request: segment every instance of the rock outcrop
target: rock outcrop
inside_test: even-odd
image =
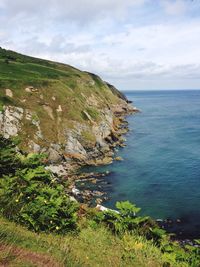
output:
[[[51,163],[59,162],[63,161],[93,164],[110,163],[112,160],[112,148],[117,144],[122,145],[121,135],[127,131],[119,125],[124,125],[123,116],[135,111],[128,101],[126,97],[113,86],[105,82],[98,76],[94,74],[80,71],[70,66],[39,59],[24,56],[8,50],[9,57],[12,54],[13,61],[17,56],[15,63],[10,62],[7,68],[15,64],[15,68],[19,68],[18,75],[15,79],[14,86],[12,84],[5,84],[5,79],[0,85],[4,87],[0,92],[0,132],[6,138],[18,136],[21,141],[20,147],[27,152],[42,153],[46,153]],[[23,82],[23,74],[20,79],[20,69],[24,62],[34,63],[34,71],[27,69],[27,75],[30,79],[27,84],[27,78]],[[8,77],[11,81],[14,75],[8,73]],[[5,58],[7,51],[3,50],[3,55]],[[38,81],[35,77],[38,70]],[[45,71],[41,73],[41,67]],[[1,55],[2,50],[0,50],[0,59]],[[34,75],[34,79],[30,78]]]
[[[11,138],[9,137],[17,136],[20,131],[22,127],[22,125],[21,121],[23,117],[24,110],[23,109],[19,107],[9,106],[4,106],[3,112],[0,112],[0,131],[2,135],[6,138]]]

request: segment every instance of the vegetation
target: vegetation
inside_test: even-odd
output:
[[[73,129],[77,123],[81,123],[91,128],[91,122],[86,115],[82,111],[86,111],[94,122],[99,122],[104,116],[100,111],[109,105],[119,103],[120,100],[117,94],[110,90],[107,84],[101,80],[98,76],[78,70],[68,65],[27,56],[11,51],[0,48],[0,111],[3,111],[3,106],[6,105],[21,107],[30,111],[34,114],[40,122],[41,130],[45,138],[39,141],[34,139],[37,129],[32,126],[31,121],[24,120],[22,124],[22,128],[19,134],[22,141],[20,147],[24,150],[28,151],[28,140],[30,139],[43,146],[46,145],[45,140],[51,143],[62,143],[63,139],[66,141],[66,136],[63,136],[63,127],[65,126],[69,129]],[[6,95],[5,89],[11,89],[13,97]],[[45,108],[45,107],[51,110],[51,117]],[[92,105],[90,98],[99,106]],[[59,105],[62,109],[62,112],[57,112]],[[49,120],[51,120],[51,124],[49,127]],[[91,137],[86,134],[86,138]],[[32,92],[29,88],[33,88]]]
[[[1,167],[0,190],[0,264],[10,266],[136,266],[146,266],[150,267],[163,266],[198,267],[200,260],[200,252],[198,247],[188,245],[184,248],[177,242],[170,240],[170,236],[148,217],[141,217],[137,215],[140,209],[129,202],[117,202],[116,207],[119,212],[113,211],[98,212],[94,209],[71,202],[65,192],[67,184],[53,175],[45,169],[45,157],[41,155],[24,155],[16,149],[15,143],[0,136],[1,147],[0,152]]]
[[[1,136],[0,137],[0,177],[7,174],[13,174],[21,164],[16,152],[16,142],[12,141],[11,141],[8,139],[6,139]]]
[[[137,216],[137,214],[140,210],[141,209],[135,206],[135,205],[130,203],[129,201],[124,201],[126,202],[117,202],[116,204],[116,208],[117,208],[119,212],[109,210],[106,212],[98,214],[96,221],[99,222],[104,222],[112,231],[113,232],[119,234],[124,233],[127,231],[132,231],[137,228],[146,229],[144,228],[150,229],[151,225],[153,226],[153,224],[149,217],[143,217]]]
[[[21,224],[27,226],[27,228],[37,232],[39,231],[63,233],[72,230],[76,227],[76,215],[77,205],[73,202],[71,202],[65,192],[66,183],[59,181],[48,171],[43,167],[41,160],[44,156],[34,155],[23,156],[15,152],[14,152],[13,143],[2,137],[0,137],[1,143],[9,145],[7,150],[4,145],[0,155],[4,165],[2,169],[3,177],[0,181],[0,210],[2,215],[10,220]],[[9,168],[11,172],[5,176],[5,173]]]
[[[62,236],[48,234],[48,235],[42,233],[36,234],[4,219],[0,219],[0,244],[6,244],[0,253],[0,264],[6,263],[11,266],[28,266],[27,261],[32,266],[41,266],[41,262],[44,262],[44,255],[46,266],[87,266],[91,267],[96,266],[120,266],[127,267],[125,266],[141,267],[145,266],[152,267],[162,266],[164,261],[162,252],[156,247],[154,245],[152,241],[148,241],[137,235],[126,234],[121,238],[112,234],[111,232],[104,227],[100,225],[96,228],[89,226],[87,222],[82,222],[79,234],[75,235],[69,234]],[[14,248],[18,247],[22,250],[16,255]],[[40,261],[39,264],[32,255],[34,253]],[[24,252],[26,252],[27,258],[23,257]],[[171,265],[174,266],[188,266],[186,265],[178,265]]]
[[[128,201],[115,203],[117,211],[110,210],[101,212],[70,200],[66,192],[68,183],[45,169],[46,156],[37,154],[26,154],[20,150],[27,139],[34,140],[35,126],[23,120],[23,128],[18,139],[13,140],[5,139],[0,134],[0,266],[84,266],[103,266],[164,267],[200,267],[200,243],[197,239],[194,246],[187,245],[183,247],[179,242],[172,241],[169,235],[154,222],[151,218],[138,216],[140,209]],[[71,130],[78,121],[89,126],[82,129],[82,138],[92,144],[96,140],[89,130],[91,126],[91,121],[98,122],[102,117],[101,110],[109,105],[118,103],[120,94],[115,88],[105,83],[96,75],[84,72],[67,65],[26,56],[0,48],[0,111],[4,113],[4,105],[18,106],[30,111],[31,121],[40,122],[41,130],[47,140],[52,143],[62,143],[62,135],[58,134],[65,123]],[[6,95],[6,88],[11,90],[12,95]],[[62,106],[62,111],[57,112],[58,106]]]

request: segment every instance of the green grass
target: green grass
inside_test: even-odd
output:
[[[0,111],[2,111],[4,105],[12,105],[31,110],[37,116],[41,123],[41,129],[48,143],[59,142],[64,142],[64,128],[74,128],[74,125],[78,122],[82,124],[90,126],[90,122],[83,114],[85,110],[91,117],[93,121],[98,122],[104,119],[104,115],[99,112],[109,105],[118,103],[121,101],[99,77],[93,74],[81,71],[68,65],[35,58],[27,56],[11,51],[0,48]],[[29,141],[24,133],[28,132],[31,124],[24,121],[20,135],[24,145]],[[53,110],[54,120],[51,119],[43,108],[44,104],[49,106]],[[86,100],[91,96],[95,97],[99,107],[89,105]],[[36,92],[26,92],[24,88],[31,86],[39,90]],[[6,87],[12,90],[13,98],[6,96],[5,91]],[[63,111],[58,114],[56,110],[60,104]],[[32,131],[30,138],[34,138],[35,131]],[[40,145],[44,145],[41,140],[35,140],[35,142],[40,142]],[[27,149],[27,144],[21,148]],[[55,97],[55,101],[51,99]]]
[[[95,267],[105,267],[109,266],[122,267],[160,267],[164,266],[177,267],[198,267],[198,265],[191,265],[186,261],[180,261],[178,253],[162,253],[160,249],[154,245],[153,241],[148,241],[143,237],[137,234],[137,232],[131,235],[127,233],[120,237],[114,235],[102,225],[94,227],[89,220],[83,219],[79,225],[79,233],[62,236],[58,236],[50,234],[37,234],[29,231],[24,228],[4,219],[0,218],[0,266],[5,260],[9,263],[8,266],[28,266],[27,263],[31,264],[32,254],[35,253],[40,260],[45,260],[49,262],[48,266]],[[42,266],[33,260],[31,267],[32,266]],[[13,254],[13,248],[18,249],[18,255]],[[21,257],[24,253],[25,251],[28,257]]]
[[[23,266],[21,265],[15,265],[18,261],[22,265],[24,259],[20,260],[20,254],[17,256],[9,252],[11,247],[15,247],[20,248],[24,251],[37,253],[38,257],[46,257],[51,262],[55,262],[60,266],[74,266],[72,267],[85,266],[91,267],[100,266],[105,267],[109,266],[122,267],[130,266],[135,267],[158,267],[163,265],[166,260],[172,264],[167,266],[176,266],[183,267],[188,265],[183,263],[179,264],[173,258],[168,260],[154,244],[150,241],[147,241],[136,234],[132,236],[127,234],[120,238],[112,234],[102,226],[94,229],[87,225],[82,224],[81,229],[78,235],[74,235],[70,234],[65,236],[60,236],[41,234],[36,234],[5,220],[5,219],[0,218],[0,245],[4,244],[6,247],[0,254],[0,263],[5,259],[6,255],[10,265],[7,266]],[[40,266],[36,264],[35,266]]]
[[[85,140],[86,140],[92,143],[93,144],[94,144],[96,140],[95,137],[91,132],[92,131],[82,131],[81,135],[84,141]]]

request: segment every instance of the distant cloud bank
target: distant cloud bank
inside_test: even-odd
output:
[[[91,0],[36,0],[32,1],[22,0],[0,0],[0,24],[4,26],[0,30],[0,46],[31,55],[63,62],[98,74],[123,90],[138,89],[200,89],[200,1],[180,0]]]

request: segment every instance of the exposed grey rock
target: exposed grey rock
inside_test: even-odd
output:
[[[60,176],[65,176],[67,175],[67,171],[64,167],[63,165],[48,165],[50,166],[46,166],[45,169],[52,171],[51,172]]]
[[[4,137],[7,138],[14,136],[17,136],[19,131],[21,130],[21,121],[23,117],[24,110],[22,108],[11,106],[4,106],[4,111],[0,113],[0,130]]]
[[[107,122],[103,121],[98,125],[94,125],[92,129],[93,132],[96,138],[96,142],[101,146],[103,147],[103,146],[107,145],[105,141],[105,138],[110,135],[111,129],[111,127]]]
[[[11,98],[13,97],[13,93],[12,90],[8,89],[5,89],[6,95],[7,96]]]
[[[48,154],[48,160],[51,162],[57,162],[62,160],[62,156],[60,155],[58,151],[51,147],[50,147],[47,152]]]
[[[111,128],[113,124],[113,112],[111,110],[107,109],[106,109],[104,113],[106,121],[107,121],[110,126]]]
[[[65,153],[70,153],[74,154],[75,153],[83,155],[81,156],[86,156],[87,154],[86,150],[84,148],[81,144],[77,139],[70,135],[68,139],[67,143],[65,147]]]
[[[39,153],[41,149],[40,145],[36,144],[34,141],[30,141],[29,144],[30,149],[35,153]]]
[[[110,152],[111,147],[122,144],[123,140],[120,141],[118,131],[115,138],[116,129],[117,131],[121,130],[113,126],[114,114],[125,111],[128,104],[124,104],[120,102],[120,105],[107,107],[100,111],[101,120],[93,121],[90,115],[86,111],[85,115],[92,123],[73,121],[73,130],[64,125],[64,131],[59,133],[58,140],[62,140],[62,144],[53,144],[49,147],[50,140],[46,140],[42,133],[40,126],[40,121],[36,112],[28,109],[24,110],[21,108],[9,106],[4,107],[4,112],[0,112],[0,129],[3,133],[5,137],[15,136],[23,129],[22,120],[23,118],[29,121],[36,127],[33,127],[34,133],[34,139],[29,143],[30,150],[36,153],[44,151],[48,153],[49,162],[55,162],[62,161],[64,158],[72,165],[74,159],[80,163],[88,162],[96,165],[112,163],[113,152]],[[54,119],[54,112],[47,102],[42,105],[44,109],[51,118]],[[97,96],[92,95],[90,98],[86,99],[94,105],[100,101]],[[95,140],[84,140],[83,131],[91,133]],[[42,139],[44,146],[40,147],[38,143],[39,138]],[[59,104],[57,112],[61,112],[62,108]],[[119,122],[124,123],[120,120],[121,116],[119,116]],[[66,141],[61,137],[66,136]],[[32,91],[32,88],[28,88]],[[124,127],[121,131],[124,131]]]
[[[32,124],[37,127],[37,130],[35,134],[35,138],[38,139],[38,138],[43,139],[42,131],[41,130],[40,126],[40,122],[39,118],[38,118],[36,113],[31,111],[31,110],[26,109],[25,112],[25,119],[29,121],[31,121]]]
[[[52,143],[51,145],[51,149],[52,148],[57,151],[60,151],[61,149],[61,145],[60,144],[56,144]]]

